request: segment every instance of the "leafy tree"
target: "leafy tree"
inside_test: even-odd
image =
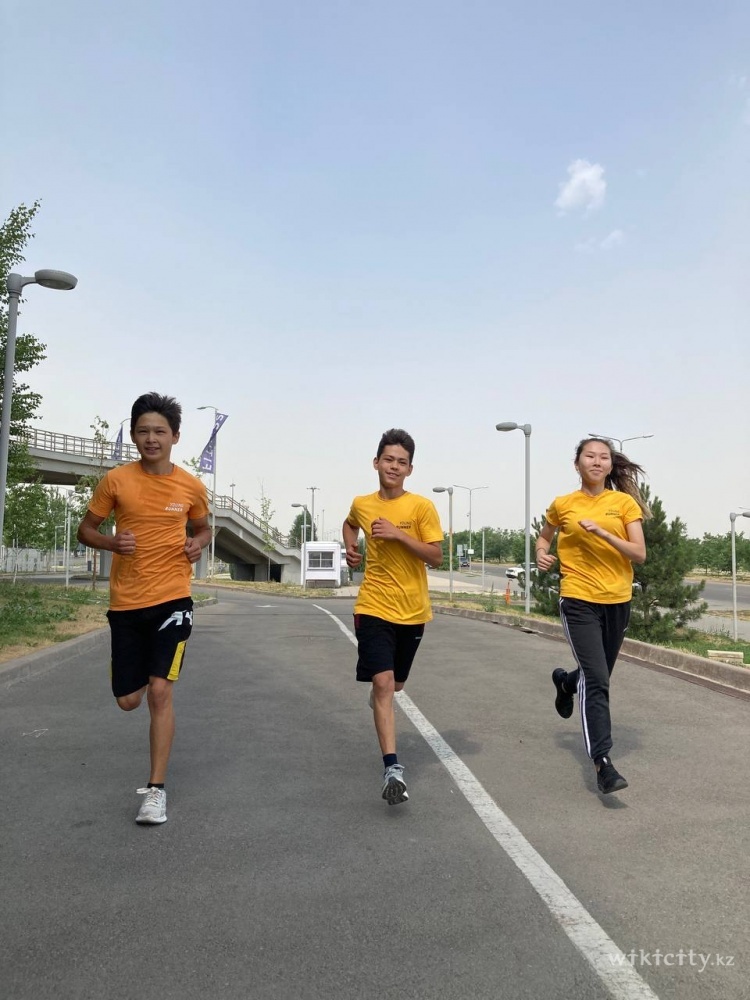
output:
[[[290,547],[300,548],[303,538],[303,528],[305,529],[307,541],[314,540],[314,536],[311,540],[311,526],[309,514],[305,515],[304,510],[295,517],[290,530],[288,538]]]
[[[692,550],[689,544],[684,523],[678,517],[668,523],[661,500],[656,496],[651,502],[648,487],[641,490],[652,510],[653,518],[644,522],[644,532],[647,550],[646,563],[635,567],[635,579],[640,587],[634,591],[629,635],[634,638],[661,643],[669,640],[677,630],[703,615],[708,605],[699,598],[706,583],[687,584],[683,581],[692,569]]]
[[[711,572],[731,572],[731,544],[729,532],[724,536],[705,533],[701,541],[699,550],[700,554],[699,564],[707,574]]]
[[[0,227],[0,398],[4,390],[5,355],[7,344],[9,301],[6,286],[8,274],[25,259],[25,247],[32,238],[31,223],[40,206],[38,200],[30,208],[23,204],[12,210]],[[16,383],[14,379],[11,421],[11,434],[18,434],[37,410],[41,402],[40,395],[32,392],[28,385]],[[15,373],[28,371],[45,358],[45,346],[29,334],[18,334],[16,338],[15,357]]]
[[[18,484],[32,482],[37,478],[24,441],[15,439],[20,435],[41,404],[41,396],[33,392],[29,386],[14,377],[10,432],[11,436],[8,465],[5,528],[4,535],[8,536],[10,511],[14,510],[18,528],[21,524],[21,513],[31,501],[24,486],[16,496]],[[12,210],[0,227],[0,401],[5,391],[4,379],[7,343],[9,302],[6,287],[7,276],[15,266],[23,262],[26,245],[32,239],[31,224],[40,206],[38,201],[29,207],[22,204]],[[46,357],[46,347],[30,334],[19,334],[16,338],[14,376],[29,371]]]
[[[261,528],[263,540],[263,552],[267,553],[268,563],[268,574],[267,579],[271,580],[271,553],[275,551],[274,541],[278,537],[278,533],[275,529],[271,528],[270,522],[275,512],[271,507],[272,501],[266,495],[261,482],[260,512]]]
[[[195,478],[201,480],[206,473],[200,467],[200,458],[192,457],[182,462],[183,464]]]

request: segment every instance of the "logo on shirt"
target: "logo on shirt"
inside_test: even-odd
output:
[[[181,503],[171,502],[164,509],[165,511],[182,513],[186,506],[186,505]]]
[[[396,526],[401,530],[407,531],[412,529],[412,522],[403,520]]]

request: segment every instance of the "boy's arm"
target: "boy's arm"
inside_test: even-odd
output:
[[[192,536],[186,539],[184,550],[188,560],[192,563],[197,562],[200,558],[202,550],[210,544],[212,537],[212,531],[209,522],[208,516],[202,518],[194,519],[188,521],[188,526],[193,532]]]
[[[357,568],[362,561],[362,555],[358,549],[358,544],[359,528],[350,524],[348,520],[345,520],[342,527],[342,536],[344,541],[347,565],[353,569]]]
[[[426,542],[416,539],[402,531],[385,518],[379,518],[373,522],[372,527],[373,537],[397,541],[433,568],[439,567],[443,561],[443,552],[441,542]]]
[[[96,515],[89,509],[78,527],[77,538],[83,544],[92,548],[109,550],[122,555],[132,554],[136,549],[136,539],[132,532],[128,530],[111,535],[101,534],[98,529],[106,518]]]

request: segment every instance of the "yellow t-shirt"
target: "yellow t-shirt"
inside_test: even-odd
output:
[[[605,490],[594,498],[578,490],[570,494],[556,498],[546,512],[547,523],[558,528],[557,551],[561,575],[560,595],[603,604],[612,604],[630,601],[632,596],[633,567],[631,561],[603,539],[582,529],[579,520],[592,520],[616,537],[627,540],[627,525],[644,517],[636,501],[625,492]]]
[[[366,561],[365,574],[354,608],[354,613],[371,615],[396,624],[423,624],[432,619],[425,562],[398,541],[372,538],[371,523],[382,516],[410,536],[423,542],[442,542],[443,534],[436,508],[430,499],[407,492],[395,499],[383,499],[377,493],[356,497],[346,520],[354,527],[362,529],[366,537]]]
[[[205,518],[208,513],[206,490],[201,481],[175,465],[170,475],[152,475],[144,472],[140,462],[133,462],[108,471],[95,489],[89,508],[94,515],[105,518],[114,511],[117,531],[131,530],[136,540],[136,551],[131,555],[113,554],[110,582],[110,608],[116,611],[142,608],[190,596],[192,565],[184,552],[187,521]]]

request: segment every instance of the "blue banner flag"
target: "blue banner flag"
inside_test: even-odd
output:
[[[122,460],[123,437],[123,424],[121,423],[117,437],[114,446],[111,457],[113,460],[120,461]]]
[[[201,455],[199,463],[199,471],[204,472],[213,473],[215,466],[215,443],[218,432],[229,415],[217,413],[214,428],[210,438]]]

